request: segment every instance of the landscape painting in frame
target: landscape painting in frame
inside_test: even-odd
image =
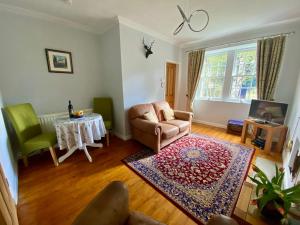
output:
[[[48,67],[48,71],[52,73],[71,73],[72,75],[73,71],[72,56],[71,52],[64,51],[51,49],[45,49],[46,53]]]

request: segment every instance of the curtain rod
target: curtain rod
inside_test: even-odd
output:
[[[216,45],[211,45],[206,47],[200,48],[195,49],[186,51],[184,52],[186,53],[202,49],[205,49],[218,47],[234,44],[236,44],[249,41],[254,40],[269,38],[273,37],[282,36],[280,35],[285,36],[287,37],[295,34],[297,32],[293,31],[292,31],[290,32],[276,34],[265,36],[259,37],[248,39],[246,39],[234,42],[230,42],[222,44]]]

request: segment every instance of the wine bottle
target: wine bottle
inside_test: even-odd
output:
[[[71,100],[69,100],[68,109],[70,119],[71,118],[72,118],[74,113],[73,109],[73,105],[71,104]]]

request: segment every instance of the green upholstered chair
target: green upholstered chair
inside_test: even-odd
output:
[[[53,147],[57,142],[56,135],[55,133],[43,133],[40,125],[39,120],[31,104],[27,103],[21,104],[8,106],[4,108],[5,112],[13,127],[16,133],[17,138],[19,143],[20,149],[23,159],[25,166],[28,166],[28,161],[27,157],[32,153],[38,150],[44,149],[45,148],[49,148],[55,166],[58,166],[58,163],[55,151]]]
[[[93,111],[96,113],[101,114],[102,117],[105,125],[106,129],[108,132],[106,136],[107,144],[109,147],[109,134],[112,130],[113,126],[113,106],[112,99],[108,97],[96,97],[98,98],[94,98],[93,105]]]

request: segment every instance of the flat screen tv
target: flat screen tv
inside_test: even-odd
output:
[[[258,122],[276,124],[284,124],[286,114],[288,106],[288,104],[276,102],[259,100],[253,100],[252,99],[249,113],[249,117],[254,119]]]

